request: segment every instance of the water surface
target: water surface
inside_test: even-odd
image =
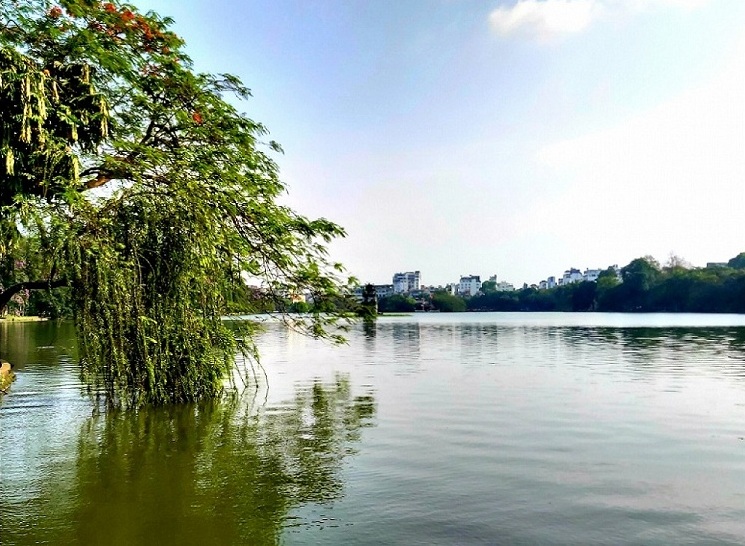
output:
[[[18,380],[0,405],[0,537],[3,544],[500,544],[648,544],[745,542],[745,317],[734,315],[665,315],[468,313],[383,318],[374,326],[357,325],[346,346],[332,347],[271,324],[259,342],[269,382],[222,403],[97,415],[77,379],[75,347],[69,326],[50,324],[0,324],[0,355],[17,364]]]

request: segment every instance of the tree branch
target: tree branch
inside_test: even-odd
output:
[[[0,293],[0,312],[4,311],[5,308],[13,296],[19,292],[26,289],[30,290],[49,289],[56,288],[68,285],[68,280],[59,279],[53,281],[49,280],[33,281],[25,281],[11,286]]]

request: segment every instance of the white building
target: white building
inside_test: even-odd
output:
[[[481,283],[480,276],[476,275],[471,275],[467,276],[461,276],[458,286],[458,294],[467,296],[471,296],[476,295],[479,291],[481,287]]]
[[[394,294],[393,289],[393,285],[388,284],[386,285],[374,285],[375,292],[378,299],[389,297]],[[358,286],[354,288],[352,293],[357,299],[361,300],[364,289],[364,286]]]
[[[583,275],[582,280],[588,282],[596,282],[602,270],[598,269],[586,269]]]
[[[577,269],[571,268],[565,272],[561,281],[561,285],[566,285],[582,281],[583,279],[582,273]]]
[[[442,285],[433,286],[435,285],[425,286],[420,287],[423,293],[429,294],[433,294],[439,292],[446,292],[452,294],[454,293],[454,284],[448,284],[444,286]]]
[[[393,275],[392,284],[393,282],[393,292],[396,294],[401,294],[408,293],[412,291],[420,289],[421,281],[421,276],[420,271],[397,273]]]
[[[512,284],[505,281],[497,281],[497,275],[493,275],[489,277],[488,282],[493,282],[495,287],[495,291],[511,291],[516,290]]]
[[[393,285],[389,284],[384,285],[375,285],[376,294],[379,299],[389,297],[394,294]]]

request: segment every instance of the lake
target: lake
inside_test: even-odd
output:
[[[52,544],[589,544],[745,543],[745,315],[462,313],[383,317],[374,325],[355,325],[343,347],[315,341],[271,322],[259,339],[263,369],[256,369],[257,384],[221,402],[126,412],[99,412],[79,381],[72,327],[66,323],[0,323],[0,356],[14,363],[18,378],[0,404],[0,541],[3,545]]]

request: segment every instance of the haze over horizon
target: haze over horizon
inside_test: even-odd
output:
[[[346,228],[348,237],[331,245],[332,256],[363,282],[389,283],[393,272],[420,270],[425,284],[445,284],[467,274],[493,275],[517,285],[535,282],[570,268],[603,268],[649,254],[663,262],[673,252],[699,267],[710,261],[726,261],[745,249],[742,218],[745,202],[745,3],[739,0],[536,0],[469,2],[457,0],[385,2],[342,1],[136,0],[135,5],[173,17],[198,70],[235,73],[253,90],[254,98],[240,107],[265,126],[286,152],[276,158],[290,191],[285,202],[305,215],[328,217]]]

